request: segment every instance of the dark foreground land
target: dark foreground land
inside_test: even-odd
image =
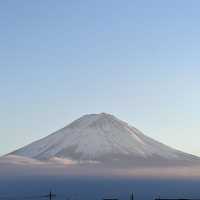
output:
[[[130,199],[130,193],[134,191],[134,198],[140,200],[152,200],[159,197],[164,198],[192,198],[199,199],[200,195],[200,180],[184,179],[157,179],[151,178],[145,179],[135,178],[125,178],[127,179],[119,178],[110,178],[102,177],[104,178],[84,177],[80,178],[51,176],[53,177],[29,177],[11,177],[7,178],[5,177],[1,177],[0,182],[0,195],[7,195],[13,198],[9,200],[27,199],[21,196],[36,196],[46,194],[51,190],[58,195],[55,199],[90,200],[100,200],[104,198],[116,198],[124,200]],[[39,199],[37,198],[31,198],[34,199]],[[5,198],[0,198],[2,200]]]

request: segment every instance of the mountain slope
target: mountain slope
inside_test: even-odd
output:
[[[23,156],[40,160],[48,160],[55,157],[73,160],[80,162],[95,162],[106,163],[133,164],[163,164],[178,164],[199,162],[199,158],[189,154],[187,154],[169,147],[146,136],[137,129],[118,119],[112,115],[104,113],[96,114],[86,115],[73,122],[67,126],[45,138],[35,142],[16,151],[11,153],[11,155]]]

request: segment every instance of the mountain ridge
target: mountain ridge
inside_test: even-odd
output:
[[[55,157],[63,159],[68,159],[79,162],[91,162],[123,164],[132,165],[139,164],[145,165],[154,163],[155,164],[173,164],[180,163],[181,165],[185,162],[186,163],[200,162],[200,158],[196,156],[177,150],[159,142],[145,135],[140,131],[134,127],[110,114],[104,113],[98,114],[88,114],[83,116],[61,129],[46,137],[10,153],[9,155],[15,155],[22,156],[39,160],[48,160]]]

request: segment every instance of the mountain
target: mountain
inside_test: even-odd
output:
[[[146,136],[137,129],[123,121],[119,120],[115,116],[104,113],[99,114],[94,114],[86,115],[76,120],[67,126],[44,138],[28,145],[9,154],[9,156],[20,156],[38,160],[40,161],[59,160],[68,160],[79,163],[99,163],[129,166],[152,165],[178,165],[200,163],[200,158],[177,150],[154,140]]]

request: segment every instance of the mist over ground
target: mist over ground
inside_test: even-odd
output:
[[[38,196],[48,194],[50,190],[58,195],[55,199],[65,199],[80,200],[84,199],[93,200],[100,200],[104,198],[117,198],[125,200],[128,200],[131,192],[134,192],[135,198],[137,200],[149,200],[160,197],[163,198],[200,198],[200,192],[199,188],[200,184],[200,178],[199,174],[200,168],[196,165],[195,170],[191,168],[161,168],[135,169],[135,168],[123,171],[120,169],[113,169],[98,167],[98,165],[71,165],[67,166],[59,165],[44,165],[40,163],[33,165],[28,165],[27,163],[13,164],[1,163],[0,168],[0,197],[5,195],[9,197],[9,200],[17,199],[31,199],[27,197]],[[30,198],[33,199],[40,199],[38,198]],[[0,198],[3,200],[7,198]]]

